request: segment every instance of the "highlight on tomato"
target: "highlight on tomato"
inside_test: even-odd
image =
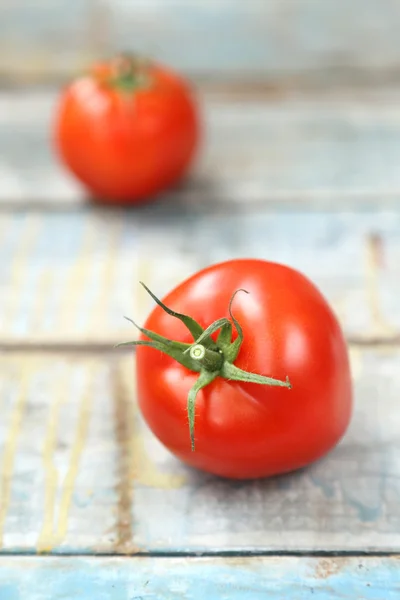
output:
[[[104,62],[94,64],[88,74],[74,80],[61,92],[55,113],[54,128],[54,147],[61,161],[99,203],[133,204],[148,201],[177,184],[188,173],[198,150],[201,126],[198,102],[187,80],[166,66],[127,55],[123,55]]]
[[[337,318],[326,300],[314,284],[297,270],[281,264],[253,259],[239,259],[212,265],[198,272],[180,284],[161,301],[144,285],[156,304],[143,327],[137,326],[141,333],[137,341],[122,343],[136,346],[138,403],[145,420],[156,437],[177,457],[192,467],[224,477],[238,479],[266,477],[302,468],[322,457],[334,447],[344,435],[352,415],[352,387],[347,346]]]

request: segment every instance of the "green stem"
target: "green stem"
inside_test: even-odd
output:
[[[237,357],[241,348],[243,340],[243,334],[242,327],[232,313],[232,303],[237,292],[247,290],[238,290],[233,295],[229,304],[229,313],[231,321],[225,318],[218,319],[204,330],[193,318],[173,310],[168,307],[160,300],[142,283],[145,289],[159,306],[169,315],[180,320],[187,328],[194,339],[194,343],[190,344],[172,340],[137,325],[129,319],[142,333],[150,339],[123,343],[118,345],[146,346],[162,352],[175,360],[190,371],[200,373],[198,378],[188,394],[187,407],[191,445],[193,452],[195,448],[194,430],[195,426],[195,404],[197,393],[212,382],[218,377],[237,382],[258,384],[291,389],[291,384],[287,376],[285,381],[242,370],[233,364]],[[236,330],[237,336],[232,343],[232,323]],[[220,333],[216,343],[211,336],[220,329]]]
[[[192,360],[196,361],[200,364],[202,369],[205,369],[211,372],[215,372],[216,371],[220,372],[223,366],[224,360],[223,354],[221,352],[207,349],[206,347],[201,344],[196,344],[190,348],[189,355]]]
[[[136,56],[128,54],[121,54],[112,59],[111,64],[111,74],[107,82],[110,86],[123,92],[133,92],[138,89],[149,87],[151,83],[151,80],[148,63]]]

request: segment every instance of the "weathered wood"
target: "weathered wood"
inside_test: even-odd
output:
[[[387,91],[355,96],[331,95],[317,97],[259,98],[246,95],[239,97],[229,94],[200,93],[205,121],[206,133],[202,148],[187,185],[169,194],[165,201],[169,203],[177,198],[182,206],[194,206],[198,211],[233,210],[247,210],[256,204],[265,204],[279,208],[288,203],[347,210],[352,205],[374,201],[375,205],[397,208],[400,201],[400,171],[398,167],[398,149],[400,137],[399,91]],[[56,93],[4,93],[0,95],[0,205],[33,207],[37,203],[55,208],[59,205],[81,206],[85,195],[77,182],[60,166],[50,145],[50,131]]]
[[[320,81],[365,79],[376,80],[383,77],[398,77],[400,50],[397,28],[400,16],[399,3],[389,0],[353,0],[351,11],[346,0],[234,0],[84,0],[72,3],[67,0],[24,1],[2,0],[0,11],[0,73],[13,79],[54,77],[73,73],[96,57],[124,49],[152,55],[194,76],[262,79],[275,82]]]
[[[316,283],[335,308],[349,339],[355,342],[399,340],[400,318],[397,301],[400,276],[400,221],[396,211],[334,212],[279,212],[257,211],[247,214],[201,214],[188,210],[182,212],[169,206],[153,205],[139,212],[103,211],[0,213],[0,345],[31,344],[97,344],[110,346],[136,336],[136,330],[123,319],[124,314],[141,322],[155,304],[139,285],[142,280],[160,297],[185,278],[206,265],[235,257],[252,256],[285,263],[302,271]]]
[[[92,600],[94,596],[103,600],[174,600],[178,598],[184,600],[224,600],[228,597],[232,600],[279,600],[286,598],[301,600],[330,600],[336,598],[347,600],[397,600],[400,583],[400,571],[397,558],[220,558],[216,559],[200,558],[193,559],[171,558],[63,558],[9,558],[0,558],[0,593],[2,600],[62,600],[69,598],[76,600]]]
[[[398,349],[369,350],[353,348],[351,352],[355,389],[355,411],[350,429],[338,447],[319,462],[297,473],[258,482],[229,482],[187,468],[165,450],[144,425],[136,406],[133,363],[130,356],[38,354],[2,355],[0,363],[1,400],[0,443],[0,537],[3,552],[109,553],[261,551],[400,551],[400,424],[398,406],[400,387]]]
[[[41,552],[66,543],[81,550],[93,548],[112,548],[115,541],[115,516],[112,507],[117,505],[116,493],[117,479],[115,455],[117,449],[114,437],[113,406],[111,397],[103,392],[104,364],[88,359],[71,360],[61,357],[23,356],[2,360],[2,420],[0,438],[1,457],[0,484],[0,538],[3,549],[34,549]],[[95,534],[91,527],[97,522]]]

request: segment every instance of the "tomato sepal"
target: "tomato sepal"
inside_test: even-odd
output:
[[[130,94],[138,89],[147,88],[151,86],[153,82],[152,78],[150,74],[151,70],[151,65],[150,61],[130,53],[122,53],[114,58],[110,63],[110,73],[106,78],[99,77],[100,81],[104,82],[107,86],[124,93]]]
[[[164,304],[160,299],[155,296],[143,282],[139,282],[156,303],[169,315],[179,319],[187,328],[191,334],[195,341],[203,334],[203,328],[194,319],[187,315],[182,314],[172,310]]]
[[[221,369],[220,374],[223,378],[235,381],[250,383],[254,383],[278,387],[285,387],[291,390],[292,386],[288,377],[286,377],[285,381],[245,371],[237,367],[233,364],[225,361]]]
[[[251,372],[244,371],[233,364],[237,357],[243,341],[243,331],[239,323],[232,313],[232,302],[239,291],[249,292],[243,289],[236,290],[229,301],[229,314],[237,332],[237,337],[232,342],[232,325],[226,317],[218,319],[204,330],[196,321],[189,316],[172,310],[153,294],[145,284],[141,282],[141,284],[158,305],[169,315],[181,320],[195,339],[195,344],[189,344],[172,340],[137,325],[132,319],[124,317],[129,321],[143,334],[151,339],[119,343],[117,346],[146,346],[162,352],[175,360],[189,370],[200,374],[188,393],[187,408],[191,446],[193,452],[195,448],[195,403],[198,392],[219,377],[229,380],[247,383],[254,383],[291,389],[292,386],[288,377],[284,381]],[[221,328],[216,344],[210,336]]]
[[[134,321],[130,318],[125,316],[124,318],[136,327],[140,332],[148,337],[152,340],[183,351],[185,354],[189,350],[191,346],[185,343],[171,340],[152,331],[141,327]],[[128,342],[127,345],[132,344],[132,342]]]
[[[224,354],[226,359],[229,363],[233,363],[236,359],[239,353],[243,340],[243,332],[241,327],[239,323],[234,316],[232,312],[232,304],[235,297],[238,292],[243,292],[247,294],[249,293],[246,289],[240,288],[234,292],[230,300],[228,310],[229,310],[229,314],[236,329],[237,333],[237,338],[233,342],[229,341],[229,343],[224,350]]]
[[[232,333],[232,325],[229,321],[224,325],[223,325],[217,339],[217,346],[223,350],[224,351],[228,350],[231,345]]]
[[[210,371],[203,369],[195,383],[190,390],[188,394],[187,404],[187,408],[191,445],[192,451],[195,451],[195,404],[197,395],[200,390],[207,386],[219,376],[220,371]]]
[[[129,346],[146,346],[162,352],[162,353],[166,354],[175,360],[180,364],[188,369],[192,371],[199,372],[201,371],[201,365],[191,360],[191,358],[184,355],[180,349],[174,348],[174,344],[171,340],[169,344],[163,344],[159,342],[150,341],[144,340],[133,340],[135,341],[123,342],[118,344],[114,347]]]
[[[227,318],[221,318],[216,321],[206,328],[196,341],[185,350],[185,352],[189,352],[191,348],[195,347],[196,345],[203,344],[207,347],[214,347],[219,345],[215,344],[212,339],[208,337],[223,327],[230,324]]]

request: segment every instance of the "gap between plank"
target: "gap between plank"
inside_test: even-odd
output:
[[[174,551],[162,550],[158,551],[152,550],[148,551],[140,550],[129,552],[92,552],[54,551],[46,556],[46,558],[85,558],[89,557],[102,558],[161,558],[224,558],[247,557],[251,558],[264,557],[290,557],[311,558],[315,557],[328,558],[348,558],[352,557],[367,558],[373,558],[388,557],[400,560],[400,551],[356,550],[310,550],[306,551],[282,550],[254,550],[238,550]],[[22,548],[17,551],[1,551],[0,558],[9,557],[21,558],[21,556],[36,557],[42,560],[44,557],[31,550],[24,551]]]
[[[115,353],[122,354],[129,354],[136,351],[132,348],[122,347],[114,348],[113,344],[102,342],[85,343],[55,342],[44,343],[36,342],[0,342],[0,353],[36,353],[40,352],[45,353],[88,354],[111,354]],[[400,333],[388,337],[373,336],[369,338],[365,337],[351,336],[346,337],[346,341],[349,347],[371,349],[378,348],[397,349],[400,345]]]

